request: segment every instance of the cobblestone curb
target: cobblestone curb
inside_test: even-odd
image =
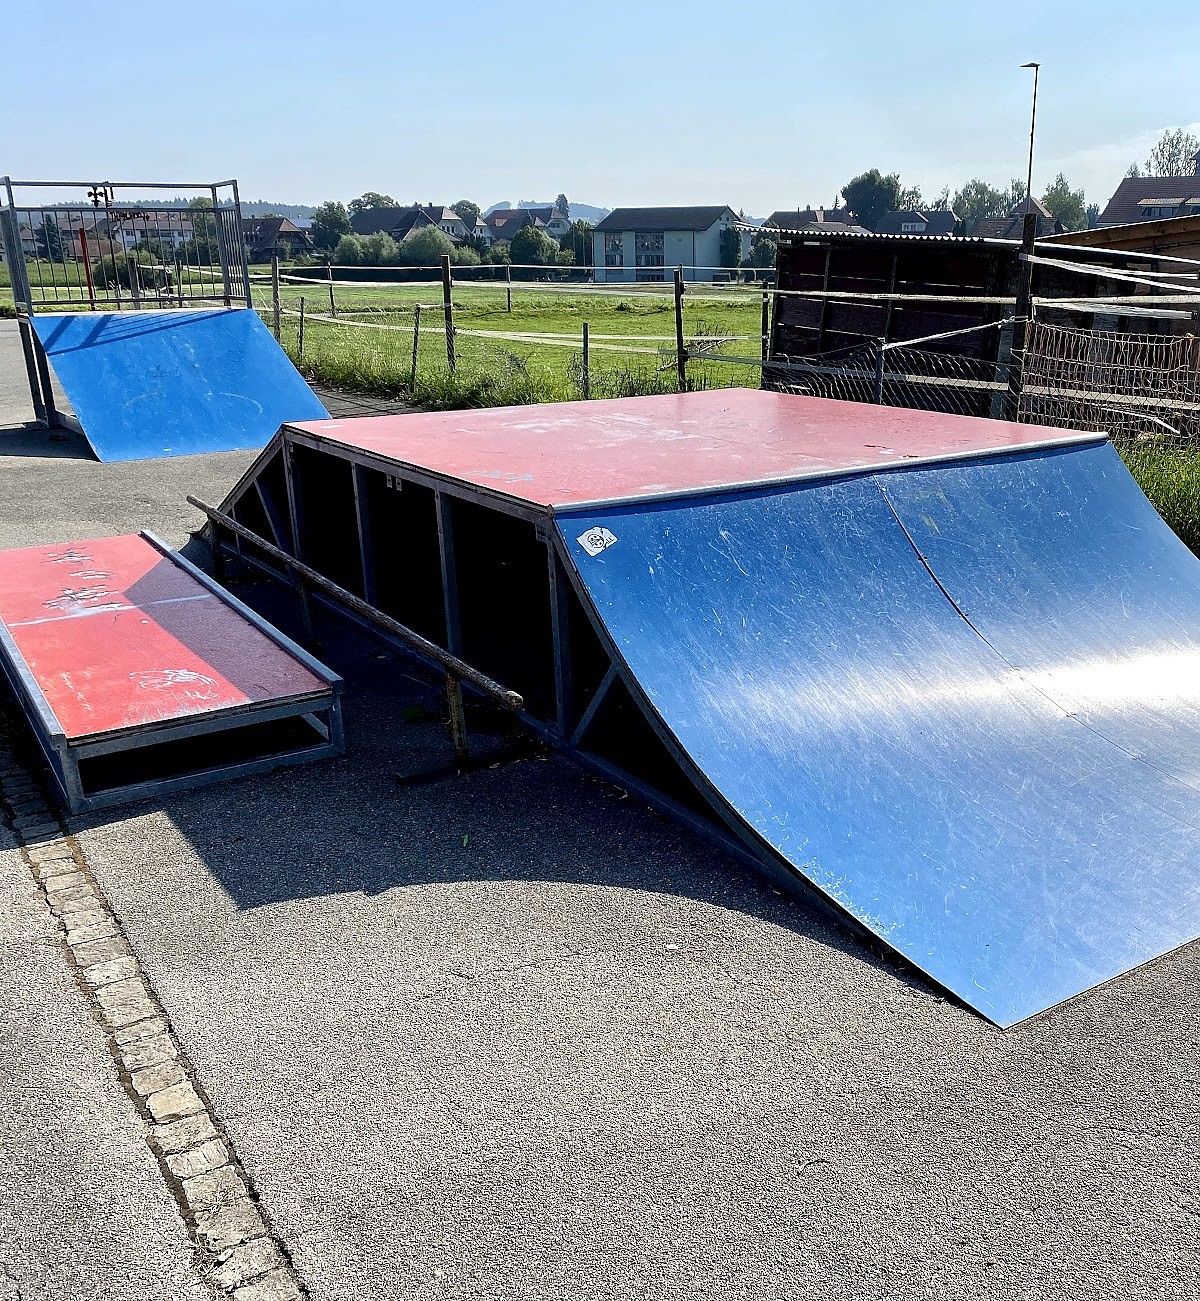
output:
[[[62,948],[91,1010],[104,1029],[123,1086],[146,1125],[146,1136],[164,1179],[178,1203],[195,1247],[198,1270],[218,1295],[240,1301],[299,1301],[308,1295],[262,1211],[256,1193],[177,1040],[166,1015],[103,892],[93,878],[77,842],[60,823],[38,782],[0,739],[0,812],[12,829],[47,906],[58,924]]]

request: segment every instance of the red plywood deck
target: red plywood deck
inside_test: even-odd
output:
[[[292,697],[328,693],[327,684],[141,536],[129,535],[54,546],[34,547],[0,552],[0,617],[47,700],[67,738],[74,740]]]
[[[733,389],[689,394],[300,423],[292,426],[316,437],[547,508],[682,494],[876,468],[910,459],[951,458],[1056,441],[1076,441],[1094,436],[1037,426],[751,390]]]

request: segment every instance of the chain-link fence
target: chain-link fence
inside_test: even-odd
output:
[[[1018,418],[1024,422],[1076,429],[1104,430],[1118,443],[1153,442],[1174,446],[1195,446],[1200,440],[1200,351],[1195,336],[1165,337],[1068,328],[1036,321],[1029,328],[1023,360]]]

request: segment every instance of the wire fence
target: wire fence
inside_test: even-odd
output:
[[[1173,446],[1194,446],[1200,443],[1200,344],[1194,336],[1163,338],[1095,330],[1075,330],[1036,321],[1030,328],[1025,353],[1018,419],[1027,422],[1074,428],[1105,430],[1119,443],[1151,442]]]

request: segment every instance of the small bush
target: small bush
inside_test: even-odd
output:
[[[117,285],[132,292],[134,288],[134,276],[138,291],[159,289],[167,283],[167,273],[165,269],[157,265],[149,253],[143,250],[116,254],[99,260],[92,265],[92,279],[96,289],[110,289]]]

